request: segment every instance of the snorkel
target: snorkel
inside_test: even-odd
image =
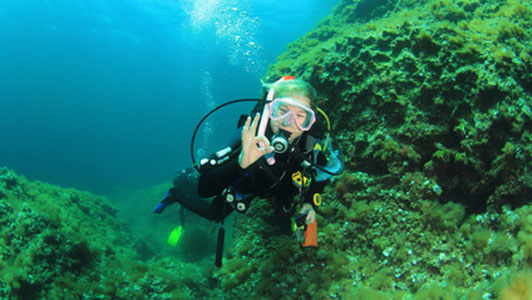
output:
[[[264,107],[259,125],[258,133],[256,133],[260,136],[264,136],[266,131],[266,128],[268,123],[270,112],[270,108],[268,104],[268,103],[272,101],[274,96],[274,89],[272,88],[271,87],[266,98],[266,103]],[[268,164],[271,165],[275,164],[275,160],[273,152],[265,154],[265,158]],[[260,142],[259,145],[264,148],[265,147],[264,143]],[[278,80],[276,83],[279,82]]]
[[[275,164],[274,152],[279,153],[283,153],[287,150],[289,145],[288,138],[291,134],[283,130],[279,130],[279,131],[272,139],[272,143],[271,143],[275,150],[272,152],[265,155],[265,158],[268,164],[271,165]],[[266,131],[270,116],[271,113],[269,104],[273,101],[275,94],[274,88],[273,87],[269,89],[261,118],[259,125],[258,133],[256,133],[260,136],[264,136]],[[274,83],[274,86],[280,82],[287,80],[294,80],[296,77],[288,75],[284,76]],[[264,147],[263,143],[258,144],[262,147]]]

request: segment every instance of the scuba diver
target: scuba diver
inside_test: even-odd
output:
[[[221,253],[223,246],[223,220],[234,210],[243,213],[247,211],[254,197],[268,198],[274,209],[276,223],[280,234],[291,234],[295,231],[302,246],[317,246],[317,232],[316,211],[321,202],[321,193],[333,175],[339,175],[343,170],[343,157],[331,133],[323,123],[324,119],[328,122],[327,116],[315,104],[317,96],[313,87],[305,81],[289,76],[285,76],[274,83],[264,85],[269,89],[265,99],[259,100],[251,115],[240,119],[239,128],[242,128],[240,138],[229,147],[221,150],[195,164],[196,169],[188,168],[179,173],[174,180],[174,186],[170,189],[161,203],[154,209],[154,213],[161,213],[168,205],[178,202],[183,207],[205,218],[222,224],[219,232],[216,265],[221,267]],[[302,202],[299,206],[295,199],[298,194]]]

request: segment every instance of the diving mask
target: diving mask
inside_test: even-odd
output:
[[[295,125],[298,128],[303,131],[308,131],[316,120],[314,111],[308,107],[290,98],[277,98],[267,105],[271,106],[270,107],[270,115],[269,115],[272,120],[280,122],[284,126],[291,127]]]

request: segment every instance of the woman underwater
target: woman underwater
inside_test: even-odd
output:
[[[338,175],[343,170],[343,162],[338,157],[338,152],[326,156],[322,150],[326,147],[333,148],[325,131],[316,128],[316,91],[308,82],[286,76],[272,84],[265,85],[269,90],[264,106],[259,108],[253,118],[249,115],[242,129],[240,142],[229,149],[241,149],[237,151],[220,151],[200,163],[199,178],[191,167],[181,172],[174,181],[174,186],[154,212],[159,213],[170,203],[179,202],[182,206],[203,217],[220,222],[234,210],[245,213],[254,197],[269,198],[274,208],[276,222],[281,234],[293,234],[292,219],[297,210],[296,196],[300,194],[302,202],[299,207],[300,221],[309,226],[316,225],[316,210],[321,202],[321,193],[332,175]]]

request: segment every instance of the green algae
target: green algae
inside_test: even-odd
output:
[[[305,36],[294,42],[269,70],[265,80],[269,81],[288,73],[311,82],[321,94],[318,105],[328,112],[346,156],[347,173],[334,179],[324,195],[324,204],[319,213],[319,250],[300,249],[278,256],[278,239],[262,238],[263,229],[245,218],[236,233],[237,239],[257,236],[259,246],[253,250],[246,246],[246,254],[240,252],[241,245],[233,246],[234,259],[245,259],[253,262],[255,270],[278,261],[277,271],[270,271],[262,280],[270,282],[269,286],[281,288],[285,292],[255,291],[249,280],[241,281],[231,297],[242,295],[302,299],[505,299],[513,292],[524,295],[522,280],[512,279],[530,268],[531,246],[528,195],[532,192],[531,127],[532,84],[530,51],[531,5],[520,1],[381,1],[368,18],[361,17],[356,7],[365,1],[341,1],[332,14]],[[219,277],[222,282],[232,275],[222,268]],[[302,284],[295,284],[293,276],[299,277]],[[250,274],[251,282],[261,278]],[[315,283],[316,276],[325,282]],[[308,271],[321,274],[306,275]]]
[[[139,238],[130,232],[125,223],[117,217],[117,209],[109,199],[73,189],[66,189],[40,182],[31,182],[4,167],[0,169],[0,298],[5,299],[143,299],[149,297],[155,299],[182,299],[201,298],[207,291],[204,272],[195,266],[184,262],[178,263],[168,258],[162,258],[144,261],[138,247]]]

